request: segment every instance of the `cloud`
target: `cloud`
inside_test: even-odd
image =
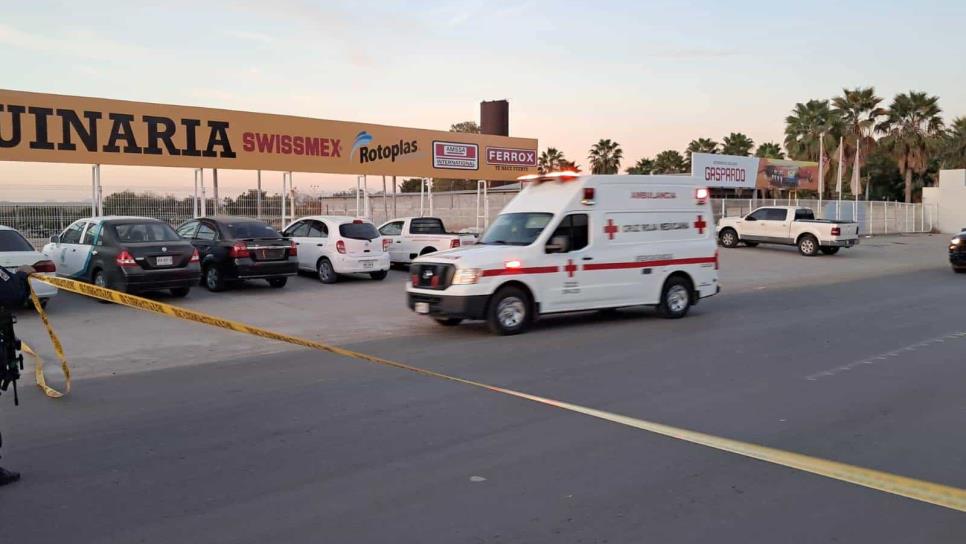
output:
[[[260,44],[267,45],[272,44],[275,40],[273,36],[257,32],[253,32],[237,30],[229,30],[224,32],[225,35],[236,38],[248,41],[256,42]]]
[[[742,55],[741,51],[722,49],[696,47],[698,48],[684,48],[664,49],[648,54],[648,56],[661,58],[678,59],[684,60],[691,59],[709,59],[730,57]]]
[[[143,60],[149,57],[157,56],[156,51],[131,44],[105,39],[96,34],[88,32],[73,31],[59,32],[57,37],[41,34],[27,32],[6,24],[0,23],[0,44],[19,49],[24,49],[48,53],[54,53],[95,60],[106,61],[115,61],[121,58]]]

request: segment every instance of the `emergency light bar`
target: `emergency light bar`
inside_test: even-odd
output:
[[[560,181],[572,181],[580,175],[576,172],[572,171],[559,171],[557,172],[551,172],[544,174],[532,174],[518,177],[518,181],[525,182],[533,181],[538,183],[555,180]]]

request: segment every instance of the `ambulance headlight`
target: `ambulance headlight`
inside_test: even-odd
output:
[[[482,274],[482,270],[477,268],[460,268],[462,269],[457,269],[453,278],[452,285],[469,285],[478,283],[479,280]]]

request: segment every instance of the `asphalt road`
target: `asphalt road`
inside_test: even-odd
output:
[[[0,418],[5,440],[5,464],[25,472],[23,482],[0,489],[0,533],[4,542],[235,542],[441,543],[512,542],[737,542],[966,542],[965,514],[460,385],[321,353],[300,351],[78,381],[74,394],[60,402],[45,400],[31,387],[16,410],[4,396]],[[353,348],[456,375],[632,416],[966,488],[966,394],[966,338],[954,335],[966,331],[966,280],[940,264],[920,271],[817,286],[766,289],[708,299],[685,320],[663,321],[648,311],[627,311],[613,318],[587,314],[546,319],[528,335],[497,339],[475,324],[416,338],[389,338],[355,344]]]

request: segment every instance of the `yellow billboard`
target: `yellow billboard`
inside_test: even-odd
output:
[[[459,133],[239,111],[26,92],[0,89],[0,160],[17,161],[261,170],[470,179],[514,180],[522,175],[536,173],[538,144],[535,139]]]

